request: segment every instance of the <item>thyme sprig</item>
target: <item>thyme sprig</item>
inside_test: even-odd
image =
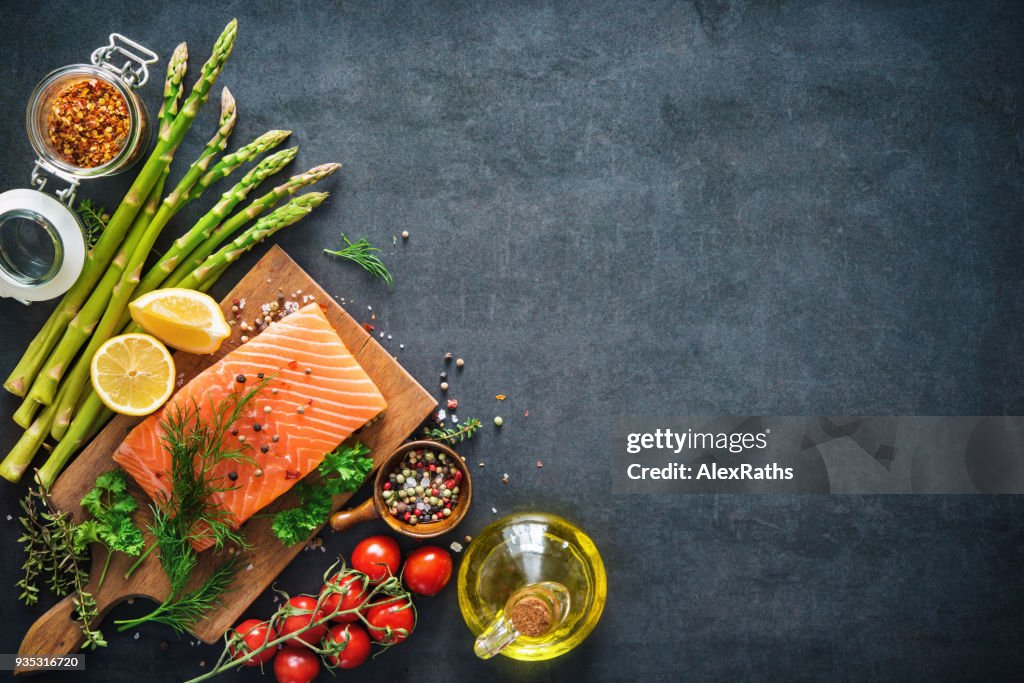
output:
[[[237,488],[214,470],[225,461],[254,462],[247,454],[248,444],[239,449],[227,448],[224,437],[233,423],[239,419],[247,406],[269,382],[268,377],[243,393],[235,392],[213,410],[210,421],[203,420],[197,402],[173,406],[161,423],[164,444],[171,457],[171,492],[153,506],[153,522],[149,529],[155,539],[160,561],[170,583],[170,594],[156,609],[139,619],[115,621],[121,631],[149,621],[164,623],[180,633],[187,629],[208,610],[218,604],[220,597],[230,588],[237,570],[236,562],[228,562],[220,566],[197,588],[186,592],[187,585],[198,564],[198,553],[192,545],[193,541],[212,539],[214,548],[219,551],[229,544],[242,548],[248,547],[243,536],[234,528],[231,514],[212,499],[213,494]]]
[[[102,633],[91,625],[99,615],[94,595],[84,590],[89,580],[87,565],[88,553],[84,548],[76,547],[75,539],[77,526],[69,513],[63,513],[53,509],[45,489],[31,488],[20,503],[23,515],[19,520],[25,532],[19,539],[26,553],[22,579],[16,585],[23,590],[19,598],[29,605],[37,604],[39,595],[38,580],[41,575],[53,593],[61,597],[74,592],[75,614],[85,638],[83,648],[90,649],[107,646]]]
[[[425,427],[423,432],[431,438],[438,441],[453,444],[465,441],[473,437],[482,424],[477,418],[469,418],[462,423],[461,427],[457,428],[451,428],[441,427],[437,428]]]
[[[364,237],[353,244],[344,233],[342,238],[346,246],[338,250],[323,249],[324,253],[348,259],[356,263],[373,276],[381,278],[391,287],[394,282],[392,275],[377,254],[381,249],[372,246]]]

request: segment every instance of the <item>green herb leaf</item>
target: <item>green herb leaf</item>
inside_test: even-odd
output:
[[[389,286],[393,286],[393,277],[376,253],[381,252],[379,248],[373,247],[365,238],[353,243],[342,233],[342,238],[346,246],[338,250],[323,249],[324,253],[335,256],[348,259],[356,263],[372,275],[383,279]]]
[[[100,235],[104,230],[109,219],[109,216],[103,207],[96,205],[89,199],[83,199],[78,204],[76,211],[81,220],[88,248],[92,248],[98,240]]]
[[[311,533],[325,521],[332,509],[333,496],[352,491],[359,487],[370,473],[373,464],[369,448],[359,441],[351,446],[341,445],[334,451],[327,454],[318,468],[319,481],[313,483],[301,482],[296,488],[301,503],[299,507],[281,511],[275,516],[272,526],[275,535],[286,545],[294,545],[307,539]]]
[[[472,438],[481,425],[480,421],[475,418],[471,418],[464,421],[460,428],[433,428],[427,427],[423,430],[426,435],[435,440],[452,444],[464,441]]]

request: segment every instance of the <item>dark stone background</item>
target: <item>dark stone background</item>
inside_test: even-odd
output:
[[[402,363],[429,388],[435,386],[445,350],[468,359],[452,385],[464,417],[504,415],[504,430],[487,429],[464,451],[480,469],[475,509],[458,533],[476,533],[498,513],[539,508],[563,514],[589,530],[608,562],[610,593],[603,621],[583,647],[552,663],[477,662],[451,588],[440,598],[422,602],[419,633],[361,671],[380,680],[850,679],[1009,679],[1023,664],[1024,503],[1017,497],[747,496],[611,496],[607,422],[616,415],[779,414],[1019,414],[1024,412],[1022,219],[1024,215],[1024,8],[1014,2],[699,2],[286,3],[0,3],[0,136],[8,153],[0,169],[0,188],[25,186],[32,156],[23,129],[23,106],[34,84],[50,69],[87,58],[116,29],[168,55],[179,40],[190,42],[195,70],[227,19],[241,18],[239,45],[222,78],[239,99],[236,145],[271,127],[290,127],[302,148],[296,168],[331,160],[345,162],[329,205],[278,241],[330,291],[356,302],[349,309],[363,321],[371,304]],[[196,674],[217,655],[155,626],[110,637],[110,649],[88,657],[88,675],[51,675],[45,680],[174,681]],[[4,599],[0,604],[0,650],[12,653],[38,610],[20,607],[13,587],[21,560],[12,515],[22,489],[4,485],[0,505]],[[381,244],[398,281],[393,291],[319,252],[339,244],[342,229]],[[1,303],[5,376],[49,310]],[[278,581],[290,593],[312,590],[331,555],[302,554]],[[90,184],[80,193],[113,206],[128,185],[125,177]],[[178,159],[192,158],[212,128],[215,107],[207,107]],[[4,451],[17,436],[7,418],[17,404],[5,394],[0,402]],[[326,540],[330,553],[348,552],[368,528]],[[257,258],[255,254],[226,276],[221,293]],[[160,88],[158,75],[144,93],[155,112]],[[404,228],[413,235],[407,244],[390,242]],[[227,680],[257,680],[251,670]],[[265,597],[250,612],[270,611]]]

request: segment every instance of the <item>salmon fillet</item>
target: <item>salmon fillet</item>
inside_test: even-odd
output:
[[[317,304],[310,304],[268,326],[264,331],[205,370],[178,391],[164,407],[134,428],[112,456],[155,501],[164,501],[171,490],[171,458],[162,440],[164,433],[161,424],[170,409],[189,407],[194,400],[204,421],[210,425],[215,406],[258,382],[258,372],[271,381],[248,405],[226,438],[224,443],[233,449],[248,446],[246,453],[254,462],[224,461],[215,468],[213,477],[237,476],[222,482],[235,488],[214,494],[214,503],[229,513],[236,528],[319,466],[324,456],[387,406],[383,396],[346,347]],[[192,544],[200,551],[213,544],[210,538],[199,538]]]

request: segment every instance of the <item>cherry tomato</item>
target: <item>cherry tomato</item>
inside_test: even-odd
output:
[[[288,604],[296,613],[286,617],[280,627],[279,636],[285,636],[293,634],[309,625],[312,621],[319,620],[323,615],[321,611],[314,614],[318,599],[307,595],[300,595],[290,598]],[[327,632],[327,624],[320,624],[301,633],[285,643],[286,646],[291,645],[302,647],[297,641],[301,640],[312,645],[318,644]]]
[[[336,624],[330,628],[327,640],[337,643],[347,642],[344,649],[336,656],[328,654],[327,659],[332,665],[342,669],[349,669],[357,667],[367,660],[370,654],[371,644],[369,636],[364,628],[357,624]]]
[[[369,631],[374,640],[386,644],[392,644],[399,643],[406,639],[415,627],[416,617],[411,602],[404,600],[373,605],[365,616],[371,626]],[[403,628],[404,634],[398,631]]]
[[[323,598],[322,611],[324,615],[336,612],[346,612],[354,610],[364,603],[369,592],[368,587],[364,588],[361,576],[357,574],[350,574],[341,579],[339,574],[331,578],[329,583],[339,587],[342,592],[333,592]],[[336,622],[356,622],[359,618],[359,612],[352,611],[346,614],[341,614],[331,619]],[[326,585],[321,592],[322,597],[329,590]],[[365,612],[365,609],[359,611]]]
[[[317,678],[321,668],[319,656],[303,646],[294,647],[288,646],[280,650],[274,662],[274,672],[277,683],[309,683]]]
[[[240,623],[234,630],[242,639],[247,649],[237,648],[232,648],[232,657],[237,660],[249,653],[258,649],[266,643],[274,640],[278,637],[276,631],[265,622],[254,619],[249,619]],[[277,650],[276,646],[259,653],[244,663],[245,667],[254,667],[268,662],[274,658]]]
[[[357,545],[352,554],[352,566],[370,577],[371,582],[377,583],[387,578],[398,574],[401,558],[401,553],[397,542],[389,536],[377,535],[365,539]]]
[[[426,596],[433,596],[440,592],[449,582],[452,572],[453,564],[450,554],[444,549],[434,546],[423,546],[410,553],[405,562],[403,573],[403,580],[410,591]]]

